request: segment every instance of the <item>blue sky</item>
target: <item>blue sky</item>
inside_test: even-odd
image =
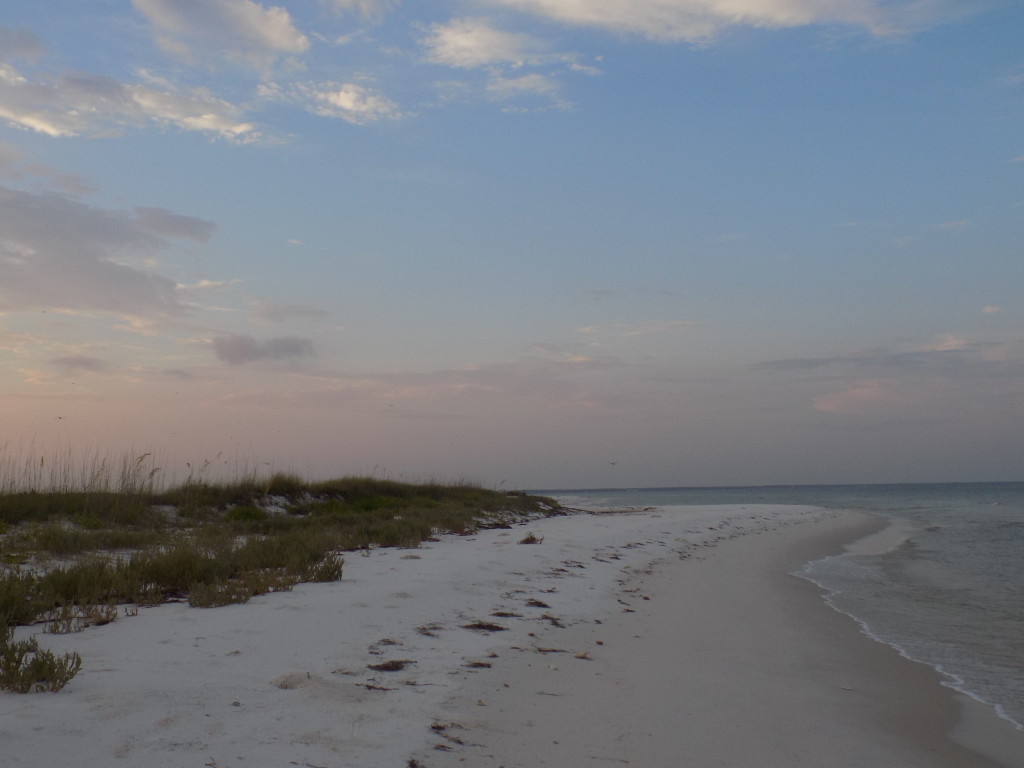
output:
[[[407,479],[465,479],[508,488],[1020,479],[1024,446],[1024,96],[1024,5],[1006,0],[458,0],[418,3],[389,0],[13,0],[0,9],[0,401],[7,457],[154,451],[170,476],[207,461],[229,472],[255,465],[319,476],[374,472]]]

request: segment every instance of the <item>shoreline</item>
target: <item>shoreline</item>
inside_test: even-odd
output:
[[[551,765],[572,768],[603,762],[641,766],[710,765],[859,768],[864,765],[897,768],[1021,768],[1024,737],[990,708],[943,685],[939,672],[864,634],[854,619],[827,605],[822,588],[793,572],[809,561],[840,552],[871,535],[885,542],[886,520],[867,513],[847,512],[717,543],[698,558],[666,559],[630,579],[624,590],[642,593],[646,598],[607,620],[561,631],[562,645],[588,648],[586,662],[513,659],[500,681],[468,689],[446,706],[445,715],[461,725],[460,738],[478,746],[422,762],[430,768],[463,765],[510,768]]]
[[[961,717],[953,690],[940,686],[936,672],[863,635],[851,619],[826,605],[816,584],[789,573],[883,524],[871,515],[783,505],[731,505],[566,515],[434,541],[413,549],[379,549],[347,555],[343,580],[254,598],[249,604],[210,609],[165,604],[74,635],[38,635],[41,646],[59,652],[76,649],[86,662],[81,673],[59,694],[0,694],[0,757],[25,768],[59,765],[178,768],[182,765],[321,766],[370,766],[589,767],[604,760],[653,768],[683,764],[808,767],[1020,768],[1020,763],[990,761],[945,738],[951,729],[962,743],[1000,744],[1010,726],[980,704]]]

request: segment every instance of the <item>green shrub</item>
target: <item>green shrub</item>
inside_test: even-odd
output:
[[[261,523],[267,520],[269,516],[266,511],[257,507],[249,505],[235,506],[226,512],[223,519],[228,522],[248,524],[257,523]]]
[[[43,615],[43,620],[47,622],[44,631],[51,634],[65,634],[79,632],[91,626],[101,626],[114,622],[118,617],[117,605],[113,603],[103,605],[61,606]]]
[[[7,690],[18,693],[27,693],[33,690],[55,692],[60,690],[81,670],[82,662],[79,653],[70,653],[58,658],[52,651],[38,649],[37,641],[33,638],[16,642],[12,640],[13,632],[6,624],[0,630],[0,689]]]
[[[4,626],[0,628],[1,633],[8,623],[15,625],[30,624],[42,608],[35,599],[37,577],[30,572],[25,572],[15,569],[4,572],[0,569],[0,616],[5,618]]]
[[[254,595],[243,583],[236,581],[230,581],[214,584],[194,584],[188,591],[188,602],[191,607],[206,608],[219,607],[227,605],[247,602]]]
[[[344,559],[336,554],[332,553],[327,555],[324,559],[307,569],[303,576],[303,581],[322,583],[341,580],[344,563]]]
[[[300,477],[293,475],[282,473],[276,473],[267,481],[264,487],[264,493],[268,495],[283,496],[296,496],[306,492],[309,486],[307,482]]]

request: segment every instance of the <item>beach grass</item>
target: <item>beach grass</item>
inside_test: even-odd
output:
[[[467,483],[409,483],[370,477],[348,477],[312,482],[291,474],[251,475],[229,482],[209,482],[202,473],[172,487],[159,487],[148,453],[134,458],[94,462],[87,472],[53,469],[13,475],[0,464],[0,625],[6,633],[10,627],[43,623],[49,632],[72,632],[116,620],[119,605],[131,610],[178,599],[203,608],[246,602],[254,596],[293,588],[297,583],[334,581],[342,578],[344,553],[383,547],[414,547],[440,533],[467,533],[479,527],[509,526],[510,520],[550,514],[559,509],[553,500],[514,492],[502,492]],[[63,667],[40,651],[4,642],[0,673],[11,690],[52,689],[46,680],[25,689],[23,676],[30,669],[71,670],[70,660]]]

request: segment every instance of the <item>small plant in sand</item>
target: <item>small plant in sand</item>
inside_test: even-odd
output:
[[[81,669],[82,661],[78,653],[69,653],[60,658],[51,651],[39,649],[37,641],[33,638],[19,641],[13,641],[13,631],[5,623],[0,628],[0,689],[20,693],[27,693],[33,691],[44,691],[55,692],[61,690]]]
[[[118,619],[118,606],[113,603],[99,605],[71,606],[61,606],[43,615],[43,619],[46,623],[44,631],[53,634],[64,634],[80,632],[91,626],[102,626]]]

